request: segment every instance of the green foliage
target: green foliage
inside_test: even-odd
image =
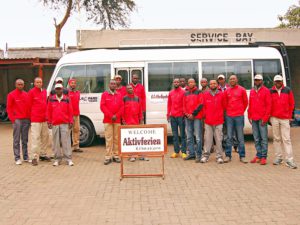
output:
[[[279,24],[278,28],[300,28],[300,0],[298,5],[292,5],[284,15],[279,15],[278,18],[280,22],[280,26]]]

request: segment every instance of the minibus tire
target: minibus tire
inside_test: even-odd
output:
[[[90,121],[84,118],[80,118],[80,147],[86,147],[90,146],[93,142],[95,137],[95,130],[94,132],[93,126]],[[81,139],[84,138],[84,140]]]

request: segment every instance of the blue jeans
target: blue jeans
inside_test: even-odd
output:
[[[186,143],[185,126],[185,122],[183,117],[170,117],[170,120],[172,131],[173,136],[174,152],[177,153],[181,150],[182,153],[186,153]],[[179,135],[178,130],[179,128],[181,139],[181,146],[180,148],[179,141]]]
[[[231,157],[233,142],[234,130],[236,133],[236,134],[238,145],[239,154],[240,158],[245,157],[245,151],[244,134],[243,130],[244,126],[244,116],[238,116],[234,117],[226,116],[227,136],[226,146],[225,153],[226,156],[231,158]]]
[[[202,154],[202,121],[199,119],[190,120],[186,118],[185,121],[186,121],[187,133],[187,144],[189,152],[189,156],[200,158]],[[195,152],[194,134],[196,138],[196,150]]]
[[[256,156],[259,158],[267,158],[268,146],[268,131],[267,124],[266,124],[263,126],[261,125],[262,121],[260,120],[254,121],[253,119],[252,123],[253,137],[254,137],[255,147],[257,151],[257,152]]]

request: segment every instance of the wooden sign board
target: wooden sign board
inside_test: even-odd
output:
[[[153,124],[151,125],[127,125],[119,127],[119,155],[121,159],[121,179],[124,177],[149,176],[162,176],[164,179],[164,156],[167,152],[167,124]],[[162,173],[156,174],[124,174],[124,168],[123,159],[131,157],[140,157],[138,156],[149,157],[162,157]]]

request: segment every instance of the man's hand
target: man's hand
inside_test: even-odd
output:
[[[252,125],[252,119],[248,119],[250,124]]]
[[[140,125],[144,124],[143,123],[143,119],[139,121]]]
[[[115,121],[117,118],[117,116],[115,115],[112,116],[112,121]]]
[[[52,129],[53,125],[52,127],[52,124],[48,123],[48,128],[51,129]]]
[[[267,123],[266,121],[265,123],[262,119],[261,124],[261,126],[265,126]]]
[[[69,129],[72,129],[73,125],[72,123],[69,123]]]
[[[195,117],[191,114],[189,114],[188,117],[188,119],[193,120],[194,120]]]

